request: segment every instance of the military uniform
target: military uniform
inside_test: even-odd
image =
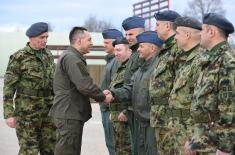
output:
[[[138,70],[133,76],[130,84],[126,85],[123,87],[119,89],[112,90],[112,93],[115,94],[115,99],[119,100],[120,101],[126,101],[131,99],[134,115],[135,120],[138,124],[137,125],[137,133],[135,138],[137,146],[138,146],[138,153],[139,155],[148,154],[153,154],[157,152],[157,150],[155,150],[155,152],[152,151],[155,146],[154,144],[156,141],[154,137],[154,132],[153,128],[150,128],[149,121],[149,111],[150,107],[148,105],[148,98],[149,100],[148,94],[148,90],[146,89],[148,86],[149,76],[151,73],[151,65],[152,65],[157,62],[155,61],[156,57],[155,57],[150,60],[152,61],[147,62],[141,67]],[[152,138],[155,140],[149,141],[146,143],[145,139],[150,139],[148,138]],[[148,133],[152,133],[152,136],[151,134],[145,134]],[[148,136],[147,138],[144,136]],[[145,150],[145,148],[149,149]]]
[[[48,116],[47,116],[50,108],[52,105],[53,97],[52,84],[54,69],[54,61],[53,56],[50,51],[46,49],[36,50],[32,49],[28,44],[24,48],[11,55],[6,72],[4,82],[4,91],[3,95],[4,101],[4,118],[6,119],[12,117],[16,117],[16,131],[19,143],[20,149],[19,154],[23,155],[28,154],[38,154],[39,152],[43,155],[50,155],[54,154],[55,138],[55,127]]]
[[[209,152],[215,152],[216,149],[220,149],[224,152],[232,152],[235,146],[235,128],[234,124],[235,112],[235,88],[234,78],[235,72],[235,60],[231,53],[231,49],[226,41],[225,41],[218,44],[209,51],[203,54],[202,68],[197,83],[196,88],[194,92],[193,102],[191,106],[192,117],[195,124],[194,127],[195,129],[190,146],[192,150],[208,153]]]
[[[112,125],[109,119],[110,111],[109,106],[104,103],[100,103],[100,107],[102,119],[102,123],[104,128],[105,137],[106,145],[109,151],[109,153],[110,155],[114,155],[115,154],[115,150],[113,142]],[[118,61],[115,59],[115,55],[111,54],[108,54],[105,59],[107,63],[104,69],[103,75],[101,79],[100,86],[101,90],[104,90],[109,88],[111,81],[112,76],[114,75],[119,65]]]
[[[174,65],[174,58],[171,53],[176,51],[177,47],[175,43],[174,36],[173,36],[166,40],[165,43],[162,49],[159,54],[159,60],[158,64],[156,64],[152,75],[151,75],[149,87],[149,93],[151,101],[150,118],[150,125],[155,128],[155,134],[157,141],[158,145],[157,143],[159,154],[162,150],[163,153],[168,150],[167,143],[163,146],[167,149],[165,151],[162,145],[164,142],[163,135],[165,134],[166,130],[166,123],[167,117],[165,113],[169,106],[168,103],[168,97],[173,86],[174,76],[175,78]]]
[[[139,57],[137,50],[139,46],[139,44],[138,44],[131,46],[132,52],[132,54],[128,62],[126,71],[124,77],[124,83],[130,83],[131,79],[131,78],[133,75],[138,69],[142,64],[144,62]],[[133,108],[131,103],[129,103],[127,111],[128,121],[129,126],[131,131],[131,137],[133,150],[133,154],[136,155],[137,155],[137,149],[138,147],[136,142],[137,140],[138,126],[137,122],[134,117]]]
[[[105,51],[108,53],[105,58],[106,62],[105,68],[104,68],[102,76],[100,82],[100,86],[101,90],[104,90],[109,89],[110,84],[113,76],[116,72],[119,65],[118,61],[115,58],[114,51]],[[109,106],[107,104],[103,103],[99,103],[101,112],[102,122],[104,130],[105,138],[106,145],[108,149],[110,155],[115,155],[115,150],[113,142],[112,126],[111,122],[109,118],[110,114]],[[102,35],[104,39],[104,43],[106,39],[110,40],[114,40],[114,39],[123,37],[122,33],[119,30],[115,29],[107,29],[102,32]],[[108,48],[107,50],[112,50]]]
[[[67,51],[63,52],[57,64],[54,77],[53,87],[55,95],[54,102],[49,114],[54,120],[54,122],[57,128],[57,142],[55,150],[55,155],[76,154],[80,154],[81,148],[82,135],[84,123],[91,118],[91,107],[89,97],[94,99],[99,102],[103,102],[105,100],[105,96],[102,92],[93,82],[92,78],[90,77],[86,67],[86,60],[74,47],[70,46]]]
[[[184,154],[183,151],[183,147],[187,139],[190,135],[190,131],[192,123],[191,120],[190,113],[190,109],[194,87],[199,75],[200,67],[200,55],[203,51],[203,47],[202,49],[198,44],[197,46],[188,51],[183,52],[184,55],[187,55],[187,59],[184,65],[183,64],[179,70],[179,74],[175,77],[174,84],[169,97],[169,108],[167,111],[168,120],[167,125],[169,132],[166,133],[166,137],[168,137],[171,147],[169,151],[173,154]]]
[[[143,60],[140,59],[137,50],[139,46],[138,42],[137,44],[131,46],[132,54],[128,62],[126,70],[124,77],[124,83],[126,84],[130,83],[131,79],[131,78],[133,75],[143,63]],[[136,139],[137,135],[137,123],[134,117],[133,110],[131,103],[130,104],[128,107],[127,113],[128,119],[128,124],[131,131],[132,150],[132,154],[135,155],[137,155],[138,154],[137,149]],[[122,26],[123,27],[125,31],[136,28],[143,28],[145,27],[144,22],[145,24],[145,20],[141,17],[133,16],[135,17],[129,17],[123,21]]]
[[[126,103],[121,104],[119,103],[113,103],[111,104],[110,105],[110,118],[112,122],[113,130],[113,136],[115,147],[115,151],[116,155],[131,155],[131,139],[130,130],[128,124],[128,122],[122,122],[118,120],[118,117],[121,112],[122,112],[126,115],[127,115],[127,111],[128,103],[124,104]],[[123,62],[118,69],[110,85],[110,89],[116,89],[122,87],[124,83],[124,76],[126,69],[128,61],[128,60],[124,62]]]
[[[154,136],[154,130],[150,125],[150,104],[148,87],[149,85],[149,79],[154,67],[157,62],[157,55],[155,55],[148,60],[143,62],[145,63],[134,73],[134,74],[131,79],[131,83],[127,84],[126,84],[121,88],[113,90],[112,91],[115,97],[114,98],[119,101],[126,101],[131,100],[133,108],[134,117],[136,122],[136,126],[137,130],[135,130],[137,134],[135,138],[137,146],[137,151],[139,155],[152,155],[157,154],[156,144],[156,140]],[[137,38],[138,42],[147,38],[149,39],[153,36],[156,41],[161,39],[155,39],[157,36],[156,32],[152,33],[152,31],[147,31],[138,35]],[[157,41],[160,42],[162,41]],[[161,44],[163,43],[158,43]]]

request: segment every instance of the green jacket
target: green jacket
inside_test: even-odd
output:
[[[131,101],[133,107],[133,111],[136,118],[141,121],[148,122],[150,119],[150,108],[149,89],[148,91],[149,84],[149,80],[155,66],[158,60],[157,55],[146,61],[145,61],[143,65],[135,72],[131,79],[131,83],[127,84],[126,84],[121,88],[112,90],[113,93],[115,97],[115,100],[120,101]]]
[[[139,44],[134,44],[136,45],[131,46],[132,53],[130,59],[129,59],[127,67],[124,78],[125,78],[125,82],[124,80],[125,83],[130,83],[132,75],[134,74],[143,63],[143,60],[139,58],[139,55],[137,50],[139,46]]]
[[[55,94],[54,103],[50,111],[49,115],[55,118],[70,119],[80,120],[86,122],[91,116],[91,107],[89,97],[94,99],[99,102],[104,101],[105,96],[99,88],[94,84],[92,79],[89,74],[86,67],[86,61],[84,57],[74,48],[70,46],[67,51],[63,52],[56,67],[54,78],[53,88]]]
[[[10,56],[9,62],[6,71],[4,81],[3,95],[4,103],[4,118],[19,116],[24,117],[39,117],[35,115],[42,112],[44,116],[47,116],[50,107],[51,107],[53,99],[52,83],[54,70],[54,61],[53,56],[50,51],[46,49],[36,50],[32,49],[29,45],[29,43],[27,43],[26,47],[17,51],[17,52]],[[13,98],[15,99],[13,102]]]
[[[105,66],[100,82],[100,86],[101,90],[109,89],[111,81],[112,78],[115,73],[116,72],[119,65],[118,61],[117,60],[113,54],[108,54],[105,58],[105,59],[107,63]],[[100,103],[100,107],[101,111],[104,111],[109,110],[109,106],[104,103]]]

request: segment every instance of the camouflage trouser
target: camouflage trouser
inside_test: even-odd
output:
[[[115,112],[111,111],[111,118],[113,129],[113,137],[115,148],[115,154],[118,155],[131,155],[132,153],[131,149],[131,145],[130,130],[127,122],[121,122],[117,120],[117,117],[120,112]]]
[[[187,125],[185,124],[181,124],[178,119],[175,119],[169,118],[167,125],[168,126],[162,127],[156,127],[155,130],[155,134],[157,141],[157,145],[158,151],[160,155],[183,155],[184,153],[184,146],[186,142],[190,136],[189,131],[191,130],[187,130]]]
[[[159,155],[178,155],[176,154],[175,154],[173,149],[172,149],[174,146],[173,140],[174,142],[174,137],[169,137],[167,136],[167,132],[170,130],[166,128],[168,127],[155,127],[155,136],[157,140],[157,148]]]
[[[218,149],[224,152],[230,152],[234,153],[235,143],[235,128],[233,127],[227,127],[225,128],[220,126],[216,124],[212,127],[209,129],[207,124],[197,123],[199,124],[195,124],[194,127],[192,139],[190,146],[192,150],[194,150],[200,153],[205,153],[210,152],[215,153],[216,151],[216,149]]]
[[[42,118],[35,118],[31,119],[27,117],[21,118],[23,117],[17,117],[16,126],[16,132],[19,143],[20,148],[19,153],[19,155],[38,155],[39,151],[41,155],[54,155],[54,151],[56,139],[55,131],[56,129],[50,118],[46,117]]]

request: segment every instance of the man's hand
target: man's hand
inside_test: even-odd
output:
[[[104,93],[106,97],[104,101],[106,104],[110,104],[113,100],[113,98],[112,93],[108,90],[104,90],[103,93]]]
[[[227,153],[223,152],[218,149],[217,148],[216,155],[231,155],[231,153]]]
[[[191,143],[188,141],[187,140],[184,146],[184,151],[185,155],[196,155],[196,152],[190,149],[189,144]]]
[[[121,122],[127,122],[128,120],[128,118],[126,116],[122,111],[118,116],[118,120]]]
[[[9,117],[11,118],[7,118],[5,121],[7,125],[11,128],[15,128],[16,122],[15,118],[13,117]]]

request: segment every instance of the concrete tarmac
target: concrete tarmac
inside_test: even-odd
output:
[[[83,137],[82,148],[81,155],[108,155],[108,152],[105,144],[103,127],[101,121],[101,117],[100,113],[99,106],[98,104],[92,104],[92,116],[93,116],[89,121],[85,123]],[[17,155],[19,148],[16,135],[15,133],[15,129],[12,129],[7,126],[3,118],[3,80],[4,79],[0,78],[0,155]]]

